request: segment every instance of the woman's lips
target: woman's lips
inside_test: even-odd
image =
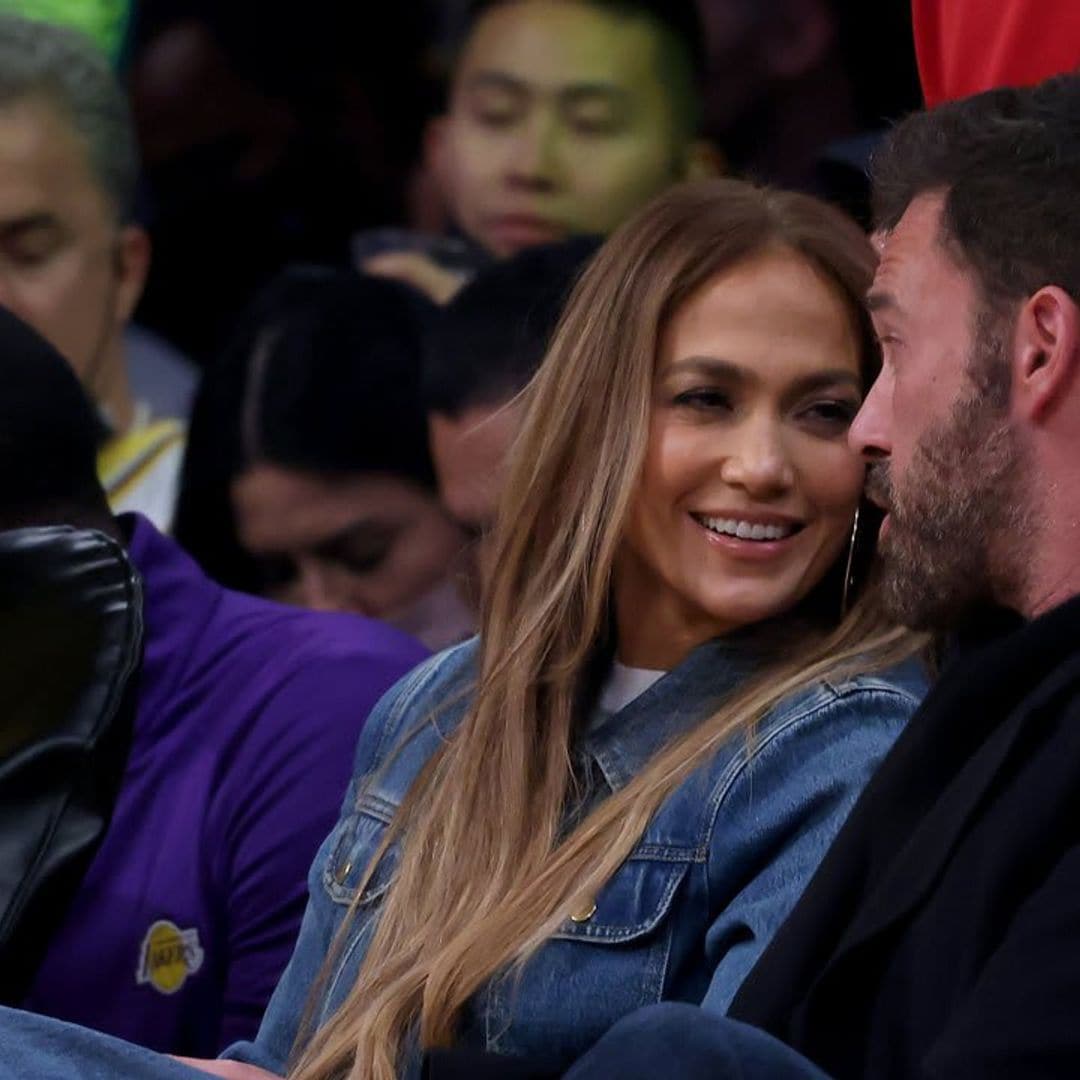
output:
[[[803,530],[803,525],[799,525],[791,534],[779,539],[758,539],[742,538],[725,533],[717,532],[707,526],[691,513],[690,518],[711,545],[729,554],[746,561],[767,561],[785,555],[797,541]]]

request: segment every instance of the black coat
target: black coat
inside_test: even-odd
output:
[[[1080,1077],[1080,597],[1030,623],[1001,626],[1002,615],[987,617],[982,634],[954,659],[861,798],[800,902],[744,984],[730,1010],[733,1017],[764,1028],[841,1080]]]

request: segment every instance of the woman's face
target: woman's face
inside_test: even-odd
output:
[[[647,454],[615,573],[620,660],[640,667],[671,668],[701,641],[781,613],[797,604],[818,583],[846,546],[864,479],[864,464],[848,447],[845,434],[862,400],[859,341],[852,316],[839,290],[797,254],[781,250],[760,254],[711,280],[677,310],[662,336],[655,377]]]
[[[464,608],[453,579],[464,540],[462,532],[444,513],[434,494],[400,477],[378,474],[332,477],[260,462],[244,471],[232,484],[232,498],[240,544],[274,571],[273,597],[317,610],[354,612],[390,622],[433,645],[441,645],[444,634],[458,640],[469,627],[458,625],[452,634],[447,624],[462,620]]]

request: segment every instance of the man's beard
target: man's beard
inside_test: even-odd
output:
[[[1034,517],[1025,481],[1029,474],[1026,451],[1006,412],[973,389],[954,404],[947,419],[931,426],[921,435],[901,487],[893,487],[887,463],[871,465],[867,491],[890,509],[889,527],[880,545],[880,582],[884,606],[897,621],[914,629],[941,630],[955,626],[979,606],[989,603],[1008,604],[1023,593],[1026,565],[1024,554],[1034,535]]]

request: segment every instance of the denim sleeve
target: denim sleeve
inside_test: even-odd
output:
[[[164,1055],[77,1025],[0,1006],[0,1080],[207,1080],[207,1076]]]
[[[325,839],[316,854],[308,875],[308,900],[293,953],[271,997],[254,1041],[236,1043],[223,1052],[222,1057],[254,1065],[280,1075],[285,1074],[310,998],[347,909],[329,898],[323,885],[323,868],[332,856],[336,838],[336,827]],[[355,754],[353,772],[342,807],[340,822],[352,813],[361,784],[380,764],[416,694],[435,672],[440,658],[435,657],[422,664],[388,691],[375,706],[361,732]]]
[[[725,1013],[741,984],[803,892],[864,787],[919,703],[913,695],[898,689],[851,687],[806,710],[796,709],[776,727],[763,731],[760,743],[731,780],[719,801],[709,860],[710,909],[717,913],[706,937],[706,953],[714,972],[702,1006]]]
[[[632,1012],[617,1023],[565,1074],[564,1080],[654,1080],[658,1077],[677,1077],[681,1080],[829,1080],[819,1068],[784,1044],[759,1029],[687,1004],[663,1003]]]

